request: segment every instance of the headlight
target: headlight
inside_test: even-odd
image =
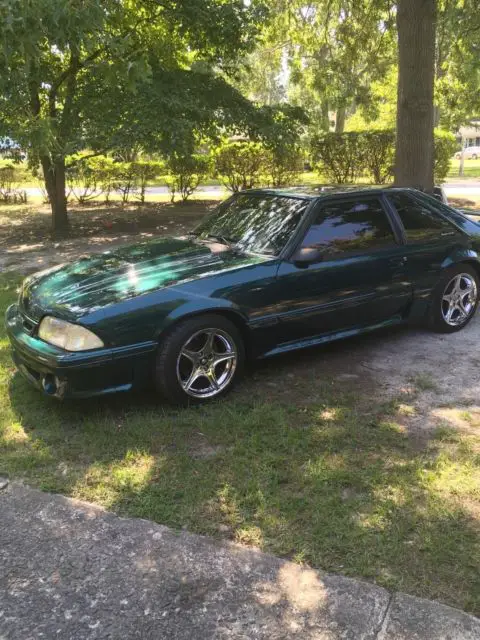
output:
[[[41,322],[38,332],[38,336],[45,341],[68,351],[82,351],[100,348],[104,346],[103,341],[91,331],[81,326],[61,320],[51,316],[45,316]]]

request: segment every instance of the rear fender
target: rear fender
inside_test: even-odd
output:
[[[480,256],[474,249],[462,248],[457,249],[444,259],[440,267],[439,279],[446,270],[462,263],[471,264],[476,270],[480,278]],[[412,304],[408,319],[413,324],[424,323],[429,314],[432,297],[436,287],[433,287],[431,290],[415,298]]]

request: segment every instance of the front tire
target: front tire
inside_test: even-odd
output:
[[[435,331],[443,333],[452,333],[463,329],[472,319],[478,306],[480,285],[478,274],[472,266],[463,264],[447,270],[442,276],[433,295],[430,316],[430,325]]]
[[[239,331],[231,321],[219,315],[210,314],[191,318],[179,323],[167,335],[159,346],[155,370],[155,385],[158,391],[170,402],[177,405],[200,404],[219,398],[229,392],[242,372],[245,359],[245,348]]]

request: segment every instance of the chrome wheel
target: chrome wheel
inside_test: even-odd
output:
[[[452,278],[445,288],[442,298],[442,315],[445,322],[450,326],[455,327],[464,324],[473,312],[477,301],[477,286],[473,277],[467,273],[460,273]]]
[[[236,369],[238,356],[235,342],[224,330],[209,328],[200,330],[192,335],[183,346],[177,360],[177,378],[185,393],[196,398],[208,398],[220,394],[231,382]]]

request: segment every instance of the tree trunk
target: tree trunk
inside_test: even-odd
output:
[[[335,133],[343,133],[344,131],[346,115],[346,108],[347,107],[343,106],[337,109],[336,114]]]
[[[407,186],[419,188],[428,191],[433,191],[434,143],[433,129],[434,115],[433,103],[434,89],[436,0],[399,0],[397,7],[398,44],[399,54],[399,72],[397,102],[397,134],[395,168],[395,185],[400,186]]]
[[[53,220],[53,232],[56,237],[64,237],[68,234],[69,226],[67,210],[66,189],[65,160],[63,157],[56,160],[54,165],[55,181],[55,209],[52,208]]]
[[[41,161],[44,177],[45,186],[50,202],[52,213],[52,232],[55,237],[64,237],[68,235],[69,227],[66,200],[65,158],[61,157],[56,159],[53,164],[49,156],[42,156]]]

